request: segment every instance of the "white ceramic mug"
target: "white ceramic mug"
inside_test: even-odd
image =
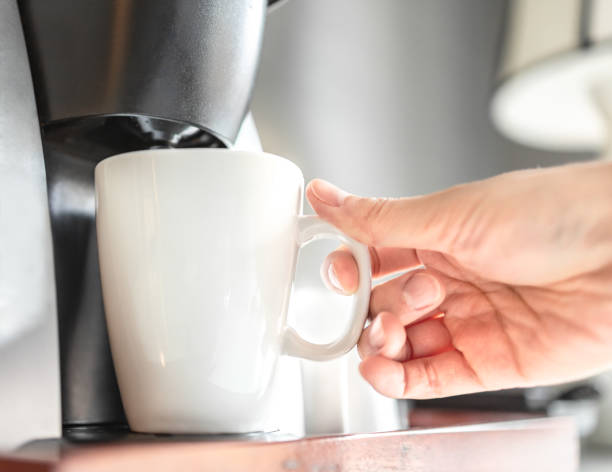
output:
[[[268,414],[270,385],[280,353],[319,361],[331,359],[349,351],[356,344],[367,315],[371,281],[368,249],[315,216],[302,216],[303,176],[299,168],[286,159],[265,153],[210,149],[138,151],[114,156],[99,163],[95,170],[97,215],[96,220],[104,303],[113,359],[123,403],[130,427],[135,431],[166,433],[243,433],[263,430]],[[360,272],[360,283],[352,305],[350,323],[335,342],[319,345],[306,341],[285,323],[299,248],[317,238],[337,238],[353,251]]]

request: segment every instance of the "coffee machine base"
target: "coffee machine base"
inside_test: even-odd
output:
[[[414,429],[385,433],[294,438],[275,433],[234,436],[177,436],[128,434],[117,441],[110,439],[104,443],[76,442],[69,439],[31,442],[11,457],[0,457],[0,469],[7,472],[21,470],[27,464],[31,471],[72,471],[76,470],[101,471],[161,470],[236,471],[250,470],[281,471],[328,471],[355,470],[359,471],[444,470],[502,471],[535,470],[576,471],[579,459],[579,448],[575,426],[570,418],[550,418],[524,414],[417,409],[412,411],[410,421]]]

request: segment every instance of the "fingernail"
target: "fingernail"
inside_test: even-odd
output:
[[[440,292],[440,287],[436,280],[430,275],[421,273],[417,273],[406,282],[403,290],[405,298],[410,307],[416,310],[420,310],[431,306],[438,300]]]
[[[339,207],[343,204],[345,199],[350,194],[323,180],[314,180],[311,188],[315,196],[324,203],[330,206]]]
[[[385,341],[385,336],[383,327],[382,322],[380,317],[376,317],[372,323],[370,327],[369,337],[369,341],[372,347],[377,350],[381,349],[384,345]]]
[[[341,292],[345,292],[344,291],[337,277],[333,264],[330,264],[328,268],[328,279],[332,286],[337,290]]]

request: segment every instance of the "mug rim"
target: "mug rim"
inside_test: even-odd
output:
[[[96,172],[105,164],[110,164],[110,161],[129,159],[141,154],[153,155],[167,155],[173,153],[185,154],[208,153],[225,153],[237,155],[255,155],[276,161],[282,165],[287,165],[297,172],[303,183],[304,179],[302,171],[295,163],[288,159],[278,155],[262,151],[236,150],[225,148],[168,148],[166,149],[148,149],[124,152],[107,157],[97,163],[94,170]]]

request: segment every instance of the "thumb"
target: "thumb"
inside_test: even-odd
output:
[[[465,206],[457,202],[459,192],[455,189],[425,196],[395,199],[375,198],[368,198],[352,195],[323,180],[316,179],[307,184],[306,195],[312,207],[320,217],[329,222],[354,239],[373,247],[404,247],[449,252],[451,243],[455,240],[459,227],[453,227],[453,221],[463,221],[462,215],[458,214],[458,209],[465,213]]]

